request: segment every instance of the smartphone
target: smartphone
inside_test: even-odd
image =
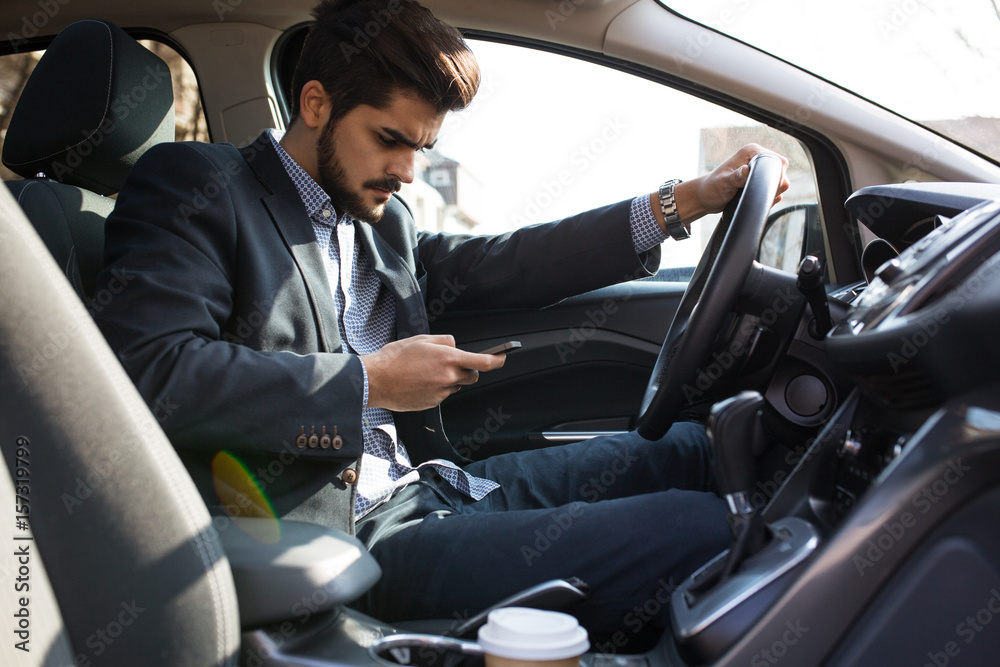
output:
[[[523,347],[519,341],[509,341],[479,352],[479,354],[496,354],[512,352]]]

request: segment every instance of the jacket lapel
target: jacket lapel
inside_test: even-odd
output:
[[[311,223],[294,184],[288,176],[266,132],[253,143],[242,151],[245,157],[261,183],[271,192],[262,201],[292,256],[304,280],[324,348],[322,352],[339,352],[341,348],[339,329],[335,316],[336,309],[330,289],[325,267]]]

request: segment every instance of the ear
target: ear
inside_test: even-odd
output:
[[[322,128],[329,117],[330,111],[330,99],[321,83],[316,80],[311,80],[305,83],[300,94],[299,105],[299,116],[304,124],[309,128],[313,129]]]

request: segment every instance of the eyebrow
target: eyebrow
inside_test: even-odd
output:
[[[424,146],[421,146],[416,142],[409,138],[400,131],[386,127],[381,127],[382,131],[396,141],[415,150],[419,150],[420,148],[433,149],[437,142],[437,139]]]

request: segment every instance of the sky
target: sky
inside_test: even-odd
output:
[[[830,3],[813,0],[671,0],[670,5],[681,13],[747,41],[897,110],[906,108],[914,118],[953,118],[964,114],[1000,117],[1000,95],[996,94],[1000,80],[1000,12],[996,0],[839,0]]]

